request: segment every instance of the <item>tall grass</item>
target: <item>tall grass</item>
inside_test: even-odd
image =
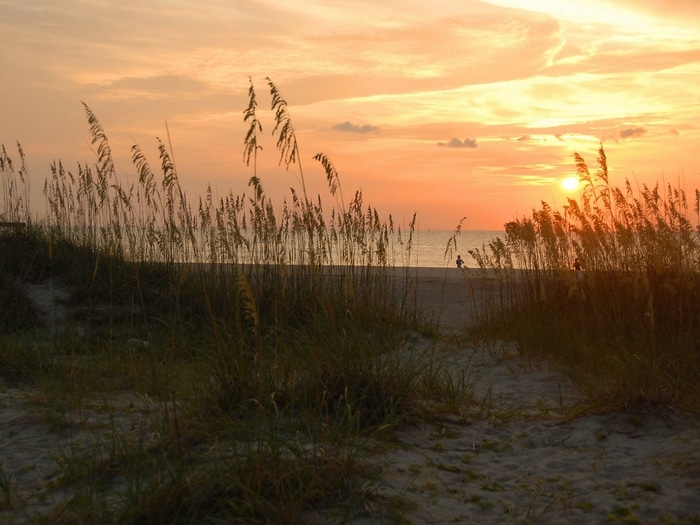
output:
[[[44,184],[46,216],[31,216],[28,206],[29,183],[20,146],[21,170],[16,172],[4,148],[0,167],[5,195],[2,219],[26,222],[26,228],[0,230],[0,280],[15,302],[0,315],[4,333],[0,340],[0,374],[41,386],[48,401],[69,398],[85,404],[95,395],[120,396],[125,390],[156,400],[138,439],[114,429],[86,453],[61,462],[63,490],[71,496],[46,519],[60,523],[199,523],[206,519],[253,523],[295,523],[306,510],[360,497],[363,442],[402,423],[424,415],[420,398],[447,396],[453,405],[467,393],[448,381],[449,373],[418,358],[400,357],[406,329],[424,328],[415,304],[407,294],[398,297],[392,276],[392,250],[412,250],[413,223],[405,234],[356,193],[346,205],[337,171],[325,153],[314,156],[325,172],[333,204],[326,209],[323,197],[308,196],[288,107],[276,86],[267,78],[280,161],[287,171],[297,168],[302,188],[276,206],[257,175],[258,136],[263,130],[252,80],[244,120],[251,126],[244,140],[244,161],[252,171],[248,194],[215,196],[210,187],[194,206],[182,190],[169,139],[158,141],[156,170],[137,144],[130,153],[137,177],[128,185],[116,171],[107,134],[91,109],[84,104],[96,160],[72,171],[55,161]],[[28,285],[47,283],[71,293],[66,304],[54,301],[48,307],[65,310],[65,325],[48,337],[26,292]]]
[[[26,158],[22,146],[18,142],[17,146],[20,162],[20,167],[16,170],[13,162],[11,158],[8,154],[3,144],[0,149],[0,177],[1,189],[3,197],[3,210],[0,216],[0,222],[19,223],[25,223],[29,221],[30,213],[30,181],[27,170],[26,163]]]
[[[522,351],[533,354],[544,354],[561,360],[596,405],[633,407],[640,404],[673,405],[700,408],[700,229],[699,219],[700,193],[695,189],[695,205],[690,208],[685,191],[672,185],[634,188],[627,179],[621,189],[610,184],[605,152],[601,146],[597,159],[598,169],[592,174],[582,157],[576,153],[575,159],[581,186],[580,199],[569,199],[561,212],[545,203],[530,216],[506,224],[505,237],[470,252],[482,267],[494,267],[502,278],[505,298],[500,307],[499,332],[519,341]],[[577,257],[584,270],[572,270]]]

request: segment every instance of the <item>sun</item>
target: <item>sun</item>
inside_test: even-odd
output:
[[[573,191],[577,189],[579,185],[578,177],[573,176],[565,178],[560,181],[562,188],[567,191]]]

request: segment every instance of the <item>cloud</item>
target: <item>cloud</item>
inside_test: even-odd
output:
[[[476,139],[466,138],[463,141],[457,138],[452,138],[448,143],[440,142],[439,141],[438,146],[444,147],[457,148],[476,148],[477,144]]]
[[[619,136],[621,139],[636,138],[644,136],[646,133],[646,129],[639,127],[635,128],[630,128],[620,131]]]
[[[158,98],[166,98],[175,99],[179,97],[186,97],[190,100],[195,97],[202,97],[211,91],[205,82],[183,75],[167,74],[142,78],[136,77],[124,77],[115,79],[98,86],[105,98],[116,98],[125,99],[132,96],[149,99]]]
[[[367,124],[360,126],[347,121],[344,122],[333,126],[332,129],[340,131],[358,133],[362,134],[369,133],[379,130],[374,126]]]

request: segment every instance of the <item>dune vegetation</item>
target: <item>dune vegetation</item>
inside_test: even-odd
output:
[[[672,185],[636,188],[627,180],[622,188],[610,184],[605,151],[601,145],[597,160],[598,168],[592,174],[581,155],[574,155],[581,187],[579,199],[570,199],[560,212],[545,203],[530,216],[505,224],[505,236],[470,252],[480,267],[493,268],[500,276],[501,287],[500,302],[492,307],[499,312],[481,327],[486,333],[518,342],[519,349],[531,357],[545,356],[560,363],[596,408],[625,408],[659,406],[683,407],[697,411],[700,407],[700,190],[695,190],[693,208],[689,206],[685,190]],[[574,270],[577,259],[582,270]]]
[[[0,162],[4,201],[0,239],[0,328],[0,374],[7,382],[32,386],[42,422],[55,432],[77,433],[76,427],[94,429],[90,437],[72,437],[64,453],[50,461],[56,466],[49,489],[29,498],[19,490],[20,478],[0,465],[0,509],[40,523],[200,523],[207,520],[248,523],[293,523],[310,510],[363,501],[370,473],[363,470],[364,443],[400,424],[426,417],[424,399],[441,399],[455,407],[462,396],[444,368],[401,351],[412,334],[432,332],[410,294],[409,273],[401,279],[403,292],[397,292],[388,253],[411,249],[412,230],[404,233],[364,202],[360,191],[346,205],[336,169],[323,153],[314,157],[322,164],[335,205],[326,211],[321,195],[312,200],[306,193],[295,134],[285,100],[269,80],[280,165],[286,170],[295,169],[303,186],[278,208],[266,195],[256,170],[260,132],[256,94],[251,81],[244,160],[252,170],[250,194],[215,197],[211,190],[194,205],[184,195],[167,143],[158,143],[158,176],[138,146],[131,150],[138,181],[126,186],[117,175],[106,133],[89,107],[85,107],[97,160],[72,172],[56,161],[43,187],[48,213],[35,218],[29,208],[30,182],[21,145],[16,163],[3,147]]]
[[[263,130],[252,80],[244,120],[249,126],[242,159],[251,171],[249,194],[216,196],[211,189],[194,203],[184,194],[168,142],[159,141],[157,170],[137,144],[131,149],[136,182],[126,185],[116,172],[107,135],[93,111],[84,106],[97,159],[72,171],[55,161],[43,186],[47,214],[37,218],[30,210],[30,178],[20,144],[17,161],[2,147],[0,166],[3,199],[0,232],[0,375],[7,383],[31,386],[42,424],[72,437],[54,463],[49,486],[31,497],[17,490],[21,480],[0,464],[0,512],[13,510],[20,523],[296,523],[310,510],[333,508],[339,517],[372,499],[372,474],[362,459],[399,425],[431,419],[431,406],[451,411],[470,401],[470,387],[424,353],[408,351],[415,335],[439,338],[411,291],[412,270],[393,268],[397,252],[411,253],[413,224],[404,232],[356,193],[346,204],[336,167],[323,152],[315,156],[328,180],[329,196],[308,196],[298,146],[287,104],[273,82],[268,79],[280,167],[297,175],[301,185],[279,206],[271,201],[257,175],[258,139]],[[475,341],[514,340],[525,356],[549,358],[562,365],[596,408],[647,405],[698,408],[700,344],[698,225],[692,226],[684,192],[669,187],[665,199],[656,188],[618,190],[608,185],[604,152],[601,147],[598,172],[591,176],[582,158],[576,157],[583,188],[580,201],[570,200],[563,213],[544,205],[534,216],[507,224],[505,237],[470,252],[479,265],[500,278],[499,294],[483,299],[481,320],[462,333]],[[583,271],[571,271],[574,256],[581,261]]]

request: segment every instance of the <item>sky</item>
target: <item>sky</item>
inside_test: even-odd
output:
[[[672,184],[693,194],[700,181],[700,0],[294,0],[0,0],[0,142],[16,160],[18,141],[26,154],[34,207],[43,205],[41,190],[54,160],[75,173],[79,164],[95,163],[83,102],[95,113],[107,133],[121,182],[132,183],[137,173],[130,159],[132,145],[137,144],[155,168],[159,166],[157,139],[170,143],[181,182],[191,203],[211,186],[215,196],[252,194],[247,182],[255,173],[275,204],[290,196],[290,186],[300,190],[302,173],[310,196],[321,195],[329,208],[333,204],[322,167],[312,156],[324,152],[337,169],[345,202],[361,189],[365,203],[403,227],[416,215],[419,229],[455,229],[464,217],[463,230],[501,230],[506,222],[531,214],[544,201],[557,208],[581,191],[563,189],[561,181],[576,174],[574,153],[580,153],[594,171],[598,148],[604,146],[613,185]],[[286,100],[299,147],[300,163],[287,169],[279,165],[268,77]],[[251,83],[257,96],[262,148],[255,168],[242,160],[247,126],[243,119]]]

